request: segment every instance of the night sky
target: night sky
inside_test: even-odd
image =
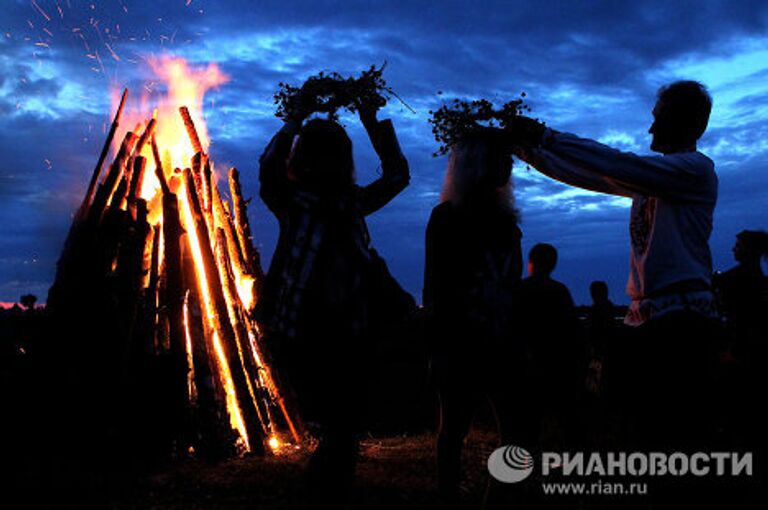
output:
[[[410,187],[369,221],[374,243],[404,286],[420,300],[423,262],[423,233],[431,209],[437,202],[447,157],[431,157],[437,146],[427,122],[428,112],[450,98],[486,98],[501,104],[525,91],[533,113],[553,128],[595,138],[618,148],[647,155],[655,92],[661,84],[681,78],[700,80],[709,87],[714,99],[712,119],[699,148],[714,160],[720,177],[720,195],[711,242],[716,270],[733,265],[730,249],[740,229],[768,229],[768,3],[764,1],[712,2],[577,1],[495,2],[408,1],[404,2],[201,0],[136,1],[128,0],[2,0],[0,12],[0,302],[12,302],[30,291],[44,301],[73,212],[82,199],[112,114],[110,90],[128,86],[136,97],[149,77],[146,58],[168,53],[201,65],[215,61],[232,80],[206,97],[206,116],[212,143],[209,153],[222,171],[229,164],[241,169],[246,194],[254,197],[250,212],[256,243],[268,262],[277,236],[276,223],[258,199],[257,158],[280,122],[275,116],[272,96],[281,80],[296,84],[322,70],[351,74],[386,61],[385,79],[416,113],[392,99],[381,115],[393,118],[413,175]],[[628,200],[562,186],[517,163],[513,172],[526,252],[536,242],[550,242],[560,250],[560,262],[554,276],[568,284],[577,303],[587,303],[589,281],[607,279],[613,301],[626,302],[624,287],[628,266]],[[358,180],[366,183],[376,176],[377,160],[356,118],[341,116],[354,142]]]

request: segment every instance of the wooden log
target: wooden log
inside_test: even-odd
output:
[[[212,189],[215,185],[212,181],[212,170],[209,158],[205,158],[202,175],[203,189],[203,199],[204,209],[209,216],[212,214]]]
[[[179,109],[186,130],[190,139],[191,144],[195,153],[202,153],[203,149],[195,126],[188,109],[186,106],[181,106]]]
[[[199,197],[204,197],[205,193],[203,187],[204,186],[202,174],[203,172],[203,167],[205,162],[205,158],[203,153],[199,152],[192,157],[191,164],[191,170],[195,185],[195,191]]]
[[[136,157],[140,156],[143,149],[146,144],[154,137],[154,133],[156,125],[156,119],[152,118],[148,123],[137,143],[137,144],[134,150],[134,156]]]
[[[178,194],[181,184],[180,169],[176,168],[173,175],[168,180],[168,185],[171,192]]]
[[[218,225],[220,225],[224,228],[229,254],[233,269],[236,274],[250,274],[250,265],[246,263],[244,256],[242,252],[233,221],[226,203],[222,198],[217,188],[214,188],[212,197],[213,205],[213,213]]]
[[[128,218],[129,226],[126,237],[119,250],[117,268],[122,290],[119,294],[124,298],[120,308],[125,312],[125,324],[118,327],[124,330],[130,340],[126,346],[126,351],[124,355],[124,363],[128,370],[135,369],[137,360],[145,358],[152,353],[151,345],[146,341],[147,337],[151,337],[151,332],[146,331],[146,321],[143,315],[144,308],[143,291],[143,283],[146,245],[153,240],[152,229],[146,220],[148,211],[146,201],[139,199],[137,206],[137,219],[133,222],[124,211],[119,211]],[[137,377],[136,373],[128,373],[126,378]],[[142,338],[137,338],[137,332],[141,333]]]
[[[157,334],[157,327],[158,320],[157,316],[158,302],[158,292],[160,273],[160,240],[162,231],[161,224],[158,223],[153,229],[153,238],[148,285],[145,292],[148,305],[148,312],[151,316],[152,332],[152,346],[155,354],[159,354],[162,350],[162,344]]]
[[[134,354],[146,360],[150,360],[155,357],[157,353],[155,341],[157,302],[157,289],[160,229],[160,225],[153,226],[147,225],[147,241],[149,245],[144,247],[149,249],[150,256],[147,262],[145,254],[141,254],[139,282],[139,289],[140,295],[135,327],[133,335]]]
[[[131,174],[131,179],[128,194],[128,202],[134,210],[136,201],[138,199],[142,189],[146,167],[146,159],[141,156],[136,156],[133,160],[133,170]]]
[[[185,185],[202,256],[202,262],[208,286],[210,310],[215,327],[219,335],[221,348],[230,371],[237,401],[245,423],[247,439],[253,453],[264,453],[264,438],[259,423],[258,412],[253,401],[250,397],[245,374],[240,363],[234,331],[229,319],[221,279],[214,255],[208,230],[203,215],[199,199],[195,190],[194,182],[191,172],[185,172]],[[209,352],[214,349],[209,345]]]
[[[243,198],[242,189],[240,183],[238,170],[233,167],[228,171],[228,176],[230,191],[232,197],[234,220],[240,248],[249,267],[249,273],[253,275],[258,283],[262,282],[263,278],[263,271],[261,266],[260,255],[253,244],[253,240],[248,218],[247,213],[247,207],[248,201]]]
[[[128,189],[127,171],[121,178],[119,183],[112,196],[109,207],[112,209],[121,209],[124,203]]]
[[[163,196],[163,233],[165,281],[165,303],[168,308],[171,319],[171,350],[174,355],[181,355],[185,350],[185,344],[183,322],[183,309],[184,291],[181,267],[181,253],[180,242],[183,231],[179,216],[178,198],[175,194],[170,193]]]
[[[99,179],[105,159],[108,153],[116,132],[128,94],[127,87],[123,92],[121,99],[100,155],[94,170],[83,201],[79,211],[78,216],[82,217],[86,212],[93,198],[97,183]]]
[[[196,272],[189,235],[184,235],[182,243],[182,260],[184,284],[187,291],[185,305],[185,322],[191,345],[193,374],[197,397],[192,411],[197,430],[192,442],[196,452],[204,459],[215,460],[229,456],[235,452],[234,436],[231,432],[226,407],[226,396],[225,389],[215,376],[217,369],[213,355],[209,350],[206,337],[214,333],[207,331],[202,302],[201,291]]]
[[[269,435],[270,425],[272,421],[268,401],[269,396],[259,377],[259,371],[251,350],[247,327],[246,314],[240,305],[235,279],[230,263],[229,250],[227,244],[226,235],[223,229],[219,228],[216,232],[216,256],[222,278],[222,287],[226,300],[229,317],[234,329],[236,342],[241,365],[246,375],[250,396],[256,405],[259,421],[265,436]]]
[[[181,224],[177,195],[168,192],[162,196],[163,212],[163,235],[165,280],[164,297],[164,303],[167,313],[169,329],[169,355],[171,359],[170,367],[173,372],[171,379],[173,386],[171,390],[172,398],[172,415],[181,433],[188,433],[189,429],[189,396],[187,386],[190,368],[188,362],[186,347],[186,337],[184,325],[184,307],[185,289],[183,284],[181,250],[181,238],[184,231]]]
[[[88,221],[92,223],[98,223],[102,216],[105,208],[109,202],[124,171],[124,166],[127,156],[132,150],[137,138],[132,132],[127,132],[117,156],[113,162],[104,180],[99,186],[96,192],[89,210],[88,217]]]
[[[164,196],[170,194],[170,189],[169,189],[165,175],[164,167],[155,138],[153,136],[151,143],[154,161],[155,163],[155,174],[160,184],[162,192]]]
[[[129,184],[127,195],[125,200],[130,207],[135,216],[135,209],[132,201],[136,199],[137,190],[140,194],[143,181],[144,171],[143,162],[137,165],[137,161],[146,160],[140,155],[144,147],[154,132],[156,121],[153,117],[144,129],[133,150],[133,153],[126,168],[125,175],[128,180]]]
[[[266,410],[262,410],[262,416],[266,416],[270,425],[275,423],[271,406],[276,406],[280,418],[288,429],[294,441],[300,443],[300,436],[297,429],[298,425],[289,413],[288,407],[271,374],[269,367],[260,363],[267,359],[258,344],[258,334],[249,323],[248,314],[249,310],[238,310],[238,323],[245,328],[246,334],[239,336],[242,352],[248,352],[249,375],[257,381],[258,404],[266,406]],[[244,272],[245,267],[239,247],[234,225],[227,209],[227,203],[223,201],[217,189],[214,189],[213,198],[215,216],[222,219],[224,239],[218,239],[217,246],[226,246],[229,254],[228,260],[221,262],[230,269],[229,281],[234,281],[236,271]],[[237,288],[230,288],[230,293],[237,293]],[[251,334],[254,338],[253,344],[251,340]],[[257,355],[253,357],[251,350]],[[238,264],[243,264],[238,268]]]

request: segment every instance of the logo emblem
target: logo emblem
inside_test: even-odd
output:
[[[524,449],[516,446],[509,445],[496,449],[490,456],[487,463],[490,474],[496,479],[505,483],[516,483],[525,479],[532,473],[534,464],[532,455]]]

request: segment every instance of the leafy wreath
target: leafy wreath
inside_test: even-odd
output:
[[[395,97],[407,107],[413,111],[386,83],[383,77],[383,71],[386,66],[386,62],[380,67],[372,66],[357,77],[345,77],[336,72],[321,72],[308,78],[302,86],[298,87],[283,82],[279,82],[279,89],[274,95],[274,103],[278,106],[275,114],[278,118],[285,119],[291,117],[294,113],[299,101],[303,101],[302,107],[305,111],[327,113],[331,119],[338,119],[338,110],[343,108],[353,113],[357,111],[359,104],[367,104],[377,108],[383,107],[390,97]]]
[[[432,132],[440,146],[437,152],[432,155],[436,157],[445,154],[468,133],[475,131],[484,127],[497,127],[504,128],[516,117],[531,111],[530,107],[524,104],[525,92],[521,92],[521,98],[507,102],[500,109],[495,109],[492,103],[485,99],[481,99],[469,101],[456,99],[434,111],[430,110],[431,117],[429,121],[432,126]]]

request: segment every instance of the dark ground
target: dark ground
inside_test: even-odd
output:
[[[201,509],[254,509],[275,510],[301,507],[302,474],[311,446],[300,450],[288,452],[276,457],[236,459],[215,465],[208,465],[192,460],[182,461],[142,481],[135,489],[111,499],[111,508],[118,509],[196,510]],[[363,440],[357,474],[357,483],[348,508],[371,509],[422,509],[435,508],[436,492],[434,436],[429,433],[414,436],[370,438]],[[479,506],[485,488],[486,474],[485,462],[495,443],[493,435],[477,430],[469,439],[466,451],[467,476],[464,486],[467,505],[475,508]]]
[[[53,337],[43,329],[44,311],[0,311],[0,463],[7,471],[0,479],[0,508],[25,508],[192,509],[282,509],[301,508],[304,468],[314,445],[310,442],[277,456],[239,458],[215,463],[189,458],[154,463],[153,467],[129,467],[120,459],[130,457],[131,447],[102,433],[108,422],[88,420],[104,440],[96,443],[89,431],[82,435],[91,443],[91,456],[107,463],[79,463],[61,445],[67,441],[58,425],[77,420],[78,413],[64,406],[49,405],[57,382],[46,375],[46,365],[37,362],[42,352],[39,339]],[[424,344],[416,340],[419,331],[411,331],[384,345],[376,357],[381,361],[380,381],[371,399],[370,434],[362,441],[356,488],[346,509],[437,509],[435,445],[436,400],[428,379]],[[631,429],[621,406],[621,391],[587,396],[578,405],[578,423],[582,427],[585,451],[616,451]],[[464,451],[463,508],[480,508],[488,478],[486,463],[490,453],[499,445],[488,410],[480,411]],[[649,508],[642,499],[603,497],[587,501],[570,495],[547,500],[547,507],[588,509]],[[553,451],[560,451],[556,429],[544,426],[540,446]],[[734,500],[727,508],[747,508]],[[68,343],[78,340],[58,336],[57,341]],[[60,364],[55,357],[49,363]]]

